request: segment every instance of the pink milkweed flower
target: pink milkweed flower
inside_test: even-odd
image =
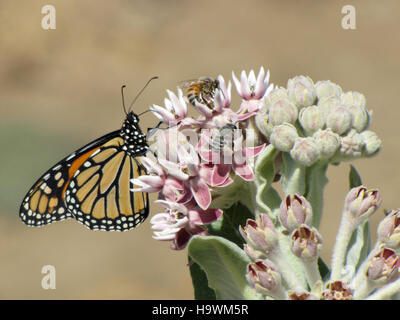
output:
[[[224,79],[220,74],[217,79],[218,79],[219,83],[219,90],[217,95],[215,99],[215,103],[217,104],[220,111],[224,108],[229,108],[231,103],[231,84],[230,80],[227,85]]]
[[[212,175],[213,186],[221,186],[227,184],[229,176],[231,169],[239,176],[246,181],[250,181],[254,180],[254,174],[252,169],[248,162],[248,160],[257,156],[264,148],[265,144],[255,147],[248,147],[244,146],[243,135],[239,135],[233,136],[233,142],[231,139],[231,144],[220,150],[216,150],[212,141],[212,130],[203,130],[198,146],[199,153],[200,157],[210,165],[213,166]],[[238,129],[234,129],[235,133],[239,131]]]
[[[181,124],[182,125],[190,125],[196,122],[195,120],[187,116],[187,106],[182,90],[178,87],[178,95],[167,89],[169,99],[165,98],[164,103],[165,107],[164,108],[155,104],[149,108],[152,112],[160,121],[169,125]]]
[[[204,210],[208,208],[211,202],[211,193],[206,181],[210,175],[210,168],[201,165],[199,157],[192,145],[188,144],[186,146],[178,145],[178,156],[179,162],[177,163],[163,159],[159,159],[159,163],[166,169],[169,175],[182,182],[185,189],[190,191],[191,196],[193,196],[199,206]],[[190,199],[190,197],[186,197],[185,200]]]
[[[145,157],[141,159],[141,160],[147,171],[147,175],[143,175],[138,178],[131,179],[131,183],[140,187],[132,189],[133,192],[147,192],[151,193],[155,192],[159,192],[167,199],[181,201],[186,195],[182,182],[168,175],[161,166],[153,161],[149,157]]]
[[[214,222],[220,218],[222,214],[222,210],[218,209],[208,209],[204,211],[198,207],[195,201],[192,201],[184,205],[169,201],[159,200],[157,202],[163,205],[167,209],[166,212],[157,214],[151,219],[152,228],[154,231],[154,239],[164,241],[173,241],[171,248],[176,250],[180,250],[184,248],[192,236],[197,234],[206,235],[207,231],[202,225]]]
[[[247,77],[245,70],[241,71],[240,82],[232,71],[232,77],[236,87],[238,94],[245,100],[259,100],[263,98],[265,94],[270,92],[273,88],[273,84],[269,85],[269,80],[270,76],[269,69],[266,75],[263,67],[261,67],[258,75],[256,80],[255,74],[252,69]]]
[[[253,70],[252,69],[247,77],[245,70],[241,72],[240,81],[235,76],[234,72],[232,72],[232,77],[236,87],[238,93],[244,101],[243,100],[238,112],[240,115],[239,120],[244,120],[253,115],[259,110],[263,108],[265,104],[263,98],[267,96],[273,89],[273,84],[269,84],[270,73],[268,69],[267,74],[266,75],[263,67],[261,67],[257,79]]]

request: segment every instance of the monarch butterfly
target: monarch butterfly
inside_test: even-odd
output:
[[[74,152],[59,162],[42,175],[29,191],[22,202],[19,215],[22,221],[29,226],[43,226],[53,222],[70,218],[74,218],[91,230],[120,231],[125,231],[136,227],[146,219],[149,213],[149,198],[147,193],[130,191],[130,180],[147,172],[141,163],[140,158],[145,155],[149,148],[146,139],[139,125],[139,116],[132,111],[126,112],[123,94],[124,85],[121,89],[124,109],[126,116],[121,129],[114,131],[99,138]],[[134,99],[133,104],[149,82],[158,77],[152,77]]]

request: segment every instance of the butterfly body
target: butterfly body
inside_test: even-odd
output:
[[[140,129],[138,116],[129,111],[121,129],[112,132],[82,147],[59,162],[45,173],[33,186],[23,200],[20,210],[20,219],[29,226],[42,226],[56,221],[73,218],[92,230],[125,231],[135,227],[145,220],[149,213],[147,193],[133,193],[131,189],[130,180],[145,173],[145,168],[141,165],[140,157],[145,155],[149,147],[146,141],[146,137]]]

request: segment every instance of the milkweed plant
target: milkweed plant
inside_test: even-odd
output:
[[[187,248],[191,275],[196,299],[278,299],[299,300],[322,299],[328,300],[369,299],[394,299],[400,290],[399,266],[400,238],[400,209],[385,212],[385,216],[378,226],[376,243],[372,246],[369,218],[377,211],[382,201],[378,190],[364,186],[355,168],[350,165],[349,190],[344,200],[340,224],[329,267],[319,256],[323,243],[323,237],[318,230],[323,216],[324,187],[327,183],[326,173],[329,165],[375,156],[381,148],[381,141],[375,132],[371,131],[372,111],[367,109],[365,95],[354,91],[344,92],[340,86],[328,80],[314,82],[309,76],[297,76],[288,80],[286,88],[270,85],[268,72],[261,68],[257,76],[252,69],[248,74],[243,70],[238,78],[232,72],[232,83],[219,76],[217,90],[205,93],[198,87],[199,98],[191,105],[179,86],[176,93],[168,90],[163,106],[154,105],[150,108],[156,118],[167,125],[164,130],[158,130],[151,146],[155,156],[142,159],[148,174],[133,180],[135,191],[158,192],[158,203],[165,209],[151,218],[154,239],[171,242],[171,249],[180,250]],[[233,90],[240,96],[241,103],[235,107],[230,96]],[[195,117],[190,116],[194,108],[199,114]]]

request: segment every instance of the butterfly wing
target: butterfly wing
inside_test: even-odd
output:
[[[21,220],[26,224],[30,226],[42,226],[57,221],[73,217],[73,214],[67,208],[65,202],[65,192],[71,180],[76,172],[89,157],[94,152],[107,142],[119,136],[119,131],[115,131],[92,142],[66,157],[51,168],[40,177],[26,195],[21,205],[19,213]]]
[[[120,137],[115,137],[103,145],[88,157],[79,169],[75,173],[65,192],[65,202],[68,209],[80,223],[93,230],[120,231],[125,231],[135,227],[145,220],[149,214],[148,201],[148,194],[140,192],[133,193],[130,189],[131,187],[130,180],[144,174],[145,170],[140,161],[140,157],[134,157],[125,152],[123,148],[124,140]]]

